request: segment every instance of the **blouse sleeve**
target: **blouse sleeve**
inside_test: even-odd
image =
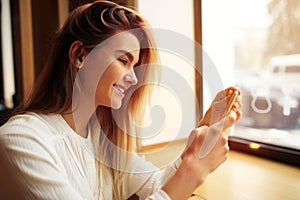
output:
[[[169,197],[161,188],[175,173],[181,162],[181,158],[179,158],[175,161],[171,163],[163,169],[158,168],[151,163],[146,161],[144,157],[140,157],[135,159],[135,167],[136,165],[135,171],[132,172],[129,177],[129,191],[130,195],[134,194],[134,193],[140,197],[140,199],[145,199],[149,200],[156,199],[169,200]]]
[[[171,200],[167,193],[160,189],[159,190],[155,192],[155,193],[150,196],[145,199],[147,200],[159,200],[157,199],[162,200]]]

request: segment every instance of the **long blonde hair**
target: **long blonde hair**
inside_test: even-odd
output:
[[[19,107],[18,112],[26,112],[30,111],[47,114],[52,113],[62,114],[68,111],[72,104],[72,97],[73,87],[77,73],[76,68],[70,63],[68,55],[69,49],[72,43],[77,40],[81,41],[85,47],[96,46],[110,37],[120,32],[135,29],[139,29],[137,36],[141,46],[148,48],[140,48],[139,65],[143,65],[137,74],[138,84],[131,88],[130,103],[120,109],[118,115],[122,115],[122,123],[124,127],[120,128],[116,122],[112,109],[107,107],[98,107],[96,110],[96,115],[103,132],[111,142],[121,149],[130,152],[135,152],[139,145],[139,141],[136,136],[136,130],[130,121],[141,121],[143,115],[150,95],[152,87],[148,87],[145,83],[149,82],[159,74],[158,68],[154,67],[151,63],[158,63],[158,55],[147,23],[138,13],[130,9],[108,1],[95,1],[95,2],[83,5],[73,10],[70,14],[63,27],[58,31],[47,61],[44,66],[41,73],[38,77],[29,100]],[[129,173],[119,169],[113,168],[98,162],[103,176],[105,171],[110,173],[113,181],[113,199],[124,199],[127,193],[126,188],[126,180]],[[113,151],[113,155],[106,155],[110,162],[118,162],[119,155]]]

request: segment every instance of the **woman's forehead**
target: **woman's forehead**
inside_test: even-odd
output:
[[[137,37],[133,34],[129,32],[123,32],[121,33],[120,33],[111,37],[104,41],[103,46],[109,50],[114,51],[117,49],[121,49],[126,51],[129,52],[136,51],[140,49],[140,43]]]

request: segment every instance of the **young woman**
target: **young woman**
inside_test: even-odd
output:
[[[197,128],[191,132],[186,148],[180,158],[163,169],[159,170],[136,154],[138,143],[138,133],[153,86],[149,87],[158,74],[158,56],[147,24],[143,18],[134,11],[111,2],[103,1],[97,1],[77,8],[70,15],[65,24],[57,34],[49,58],[37,80],[30,96],[16,111],[15,115],[0,129],[0,139],[11,164],[15,167],[18,179],[29,193],[38,199],[126,199],[135,194],[142,199],[187,199],[197,187],[203,183],[208,174],[215,170],[227,157],[228,146],[227,141],[230,127],[241,117],[240,106],[240,98],[236,101],[229,114],[224,116],[226,105],[232,93],[237,88],[229,88],[219,93]],[[217,135],[218,138],[212,148],[207,154],[200,158],[199,153],[207,134]]]

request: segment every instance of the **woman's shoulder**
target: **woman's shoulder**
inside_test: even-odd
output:
[[[28,112],[30,113],[20,114],[16,115],[12,117],[1,127],[0,128],[0,138],[2,134],[3,135],[7,135],[11,134],[16,135],[30,135],[35,136],[44,137],[50,134],[53,135],[53,133],[55,133],[59,134],[59,131],[57,131],[57,127],[54,122],[54,117],[55,119],[57,114],[51,114],[47,115],[35,113],[33,112]]]

